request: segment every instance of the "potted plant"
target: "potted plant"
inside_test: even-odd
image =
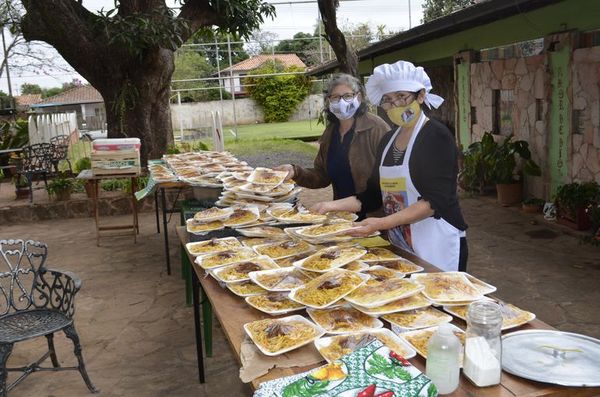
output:
[[[14,174],[12,179],[15,186],[16,199],[24,199],[29,198],[30,193],[29,184],[27,179],[24,175],[16,173],[18,174]]]
[[[524,201],[523,200],[522,206],[522,210],[527,213],[537,213],[542,212],[544,204],[545,204],[545,200],[538,198],[531,198]]]
[[[600,185],[595,182],[586,182],[582,183],[576,182],[560,186],[557,191],[554,199],[557,210],[557,218],[560,224],[564,224],[577,230],[588,230],[592,226],[591,217],[593,211],[596,206],[600,205]]]
[[[497,148],[497,143],[495,142],[492,133],[486,132],[483,136],[480,142],[475,142],[471,144],[463,154],[463,160],[461,170],[459,174],[459,183],[462,188],[468,191],[475,192],[483,194],[494,189],[492,169],[489,162],[493,154]]]
[[[513,140],[513,136],[509,135],[501,144],[500,143],[489,157],[488,161],[492,174],[492,178],[496,184],[499,203],[504,206],[513,205],[522,202],[522,175],[525,174],[535,176],[541,176],[541,168],[531,159],[531,155],[528,142],[521,140]],[[517,155],[520,159],[518,163]]]
[[[56,178],[55,178],[48,183],[47,190],[50,195],[54,196],[57,201],[68,201],[70,198],[74,183],[71,179],[67,179],[62,175]]]
[[[90,157],[84,157],[77,160],[75,164],[75,172],[79,173],[84,170],[88,170],[92,168],[91,161]],[[89,198],[93,197],[93,193],[94,185],[91,180],[85,180],[84,186],[86,193],[87,197]]]

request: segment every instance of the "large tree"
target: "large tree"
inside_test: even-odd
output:
[[[439,18],[475,4],[475,0],[425,0],[422,6],[423,10],[423,23],[426,23],[438,18]]]
[[[83,6],[82,0],[21,0],[26,10],[21,25],[24,36],[28,41],[35,40],[45,41],[55,47],[73,68],[93,85],[101,94],[105,102],[109,137],[139,137],[142,141],[142,161],[165,154],[166,147],[173,139],[169,108],[170,84],[174,68],[174,51],[200,29],[214,27],[246,37],[263,22],[264,16],[274,16],[274,6],[260,0],[180,0],[180,9],[177,15],[166,5],[165,0],[115,0],[115,9],[97,14],[91,12]]]
[[[325,30],[325,36],[328,42],[331,46],[339,63],[339,71],[350,74],[354,76],[358,77],[358,57],[355,51],[347,40],[337,24],[337,9],[339,6],[339,0],[318,0],[318,4],[321,17]]]

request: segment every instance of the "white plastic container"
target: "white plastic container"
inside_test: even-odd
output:
[[[458,338],[454,335],[452,326],[447,323],[440,325],[435,334],[429,339],[426,366],[426,374],[432,381],[435,385],[439,394],[448,394],[453,392],[457,389],[459,384],[460,364],[460,358],[462,346]]]

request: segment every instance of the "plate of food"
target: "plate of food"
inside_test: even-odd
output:
[[[286,233],[280,228],[272,226],[252,226],[254,227],[241,228],[237,231],[244,236],[251,237],[273,238],[274,237],[285,237]]]
[[[343,266],[344,269],[357,272],[362,272],[367,269],[369,268],[369,266],[363,262],[359,261],[353,261]]]
[[[271,185],[260,185],[249,183],[240,186],[240,190],[248,193],[262,195],[276,196],[280,195],[284,195],[288,193],[293,190],[295,184],[287,183],[283,183],[275,187]]]
[[[312,320],[321,327],[331,334],[339,334],[343,333],[365,331],[371,329],[383,328],[383,323],[376,318],[367,315],[347,305],[336,307],[337,308],[317,309],[308,308],[307,312]]]
[[[204,223],[200,223],[193,220],[195,219],[188,219],[186,222],[186,229],[189,233],[197,235],[204,235],[212,231],[221,230],[225,228],[224,224],[220,221],[215,221]]]
[[[298,315],[293,315],[282,318],[258,320],[250,323],[246,323],[243,327],[246,333],[251,339],[262,353],[268,356],[274,356],[282,354],[298,348],[307,344],[322,336],[326,331],[302,316]]]
[[[322,223],[328,220],[326,216],[309,210],[300,205],[295,206],[286,206],[269,208],[267,211],[272,217],[283,223]]]
[[[219,252],[241,247],[242,245],[237,238],[233,237],[225,237],[227,238],[222,238],[206,240],[204,241],[187,243],[186,246],[187,251],[192,255],[196,256]]]
[[[233,212],[233,208],[226,208],[212,207],[205,210],[200,211],[195,214],[193,219],[197,222],[204,223],[215,221],[221,221],[227,219]]]
[[[318,251],[306,258],[293,263],[293,265],[304,270],[316,272],[326,272],[335,268],[341,267],[362,257],[366,252],[364,249],[356,247],[348,247],[342,248],[337,246],[333,246]]]
[[[389,322],[393,326],[397,327],[399,332],[404,332],[418,329],[427,328],[435,326],[452,321],[452,316],[445,313],[430,306],[424,308],[388,314],[384,315],[382,318]]]
[[[427,353],[429,340],[437,330],[437,326],[433,327],[411,331],[400,334],[400,337],[410,344],[416,351],[420,355],[427,360]],[[459,339],[463,347],[465,343],[465,332],[459,328],[452,324],[449,325],[453,328],[453,332]],[[462,366],[464,349],[461,349],[460,360],[461,368]]]
[[[243,247],[240,248],[229,250],[197,257],[195,262],[204,269],[212,269],[223,266],[246,261],[259,256],[252,248]]]
[[[358,310],[370,316],[381,316],[385,314],[400,312],[410,310],[419,309],[423,307],[431,306],[431,302],[421,293],[414,295],[388,303],[384,305],[369,308],[356,305],[352,305]]]
[[[371,280],[377,281],[379,282],[391,279],[403,278],[403,274],[399,272],[380,266],[370,266],[362,272],[371,276]]]
[[[365,262],[373,262],[391,260],[395,260],[402,259],[401,257],[388,249],[379,247],[368,247],[366,255],[361,259]]]
[[[309,276],[302,271],[293,267],[288,267],[286,268],[279,268],[275,269],[251,272],[249,276],[252,281],[266,290],[278,292],[285,291],[289,291],[302,285],[311,280]]]
[[[384,344],[391,350],[406,359],[412,358],[416,355],[416,351],[405,341],[387,329],[383,328],[381,329],[371,330],[367,332],[360,332],[324,337],[320,338],[314,341],[315,346],[323,358],[331,363],[356,350],[366,346],[376,339],[380,340]]]
[[[289,299],[287,292],[270,292],[266,294],[247,297],[244,299],[249,305],[258,310],[271,315],[278,315],[300,310],[305,306]]]
[[[256,252],[262,255],[266,255],[274,259],[279,259],[312,251],[314,250],[313,246],[304,241],[296,240],[291,241],[279,242],[268,244],[255,246],[254,248]]]
[[[285,179],[289,173],[286,171],[279,171],[268,168],[260,167],[256,167],[249,176],[247,180],[253,184],[258,185],[269,185],[274,187],[281,184]]]
[[[260,212],[258,208],[253,206],[234,208],[232,213],[227,219],[223,221],[223,224],[228,227],[236,227],[256,222],[259,218],[259,214]]]
[[[241,297],[245,297],[259,295],[268,293],[268,291],[250,281],[242,281],[244,282],[232,283],[227,283],[226,285],[228,289],[236,295]]]
[[[391,302],[417,294],[423,290],[423,286],[417,284],[406,279],[398,278],[392,278],[381,281],[371,279],[361,287],[356,289],[344,298],[349,302],[355,305],[367,308],[373,308],[384,305]]]
[[[238,198],[246,199],[261,202],[264,204],[268,204],[270,202],[274,201],[273,197],[258,195],[244,192],[240,191],[236,191],[235,193]]]
[[[401,258],[400,259],[396,259],[380,261],[373,261],[369,262],[369,265],[374,266],[381,266],[401,273],[405,275],[421,272],[425,269],[424,268],[415,264],[407,259]]]
[[[496,291],[497,289],[496,287],[485,282],[479,279],[468,273],[464,272],[458,272],[464,274],[467,278],[475,287],[475,288],[479,290],[482,295],[485,295],[490,294]]]
[[[357,227],[353,222],[344,222],[331,223],[327,224],[319,224],[305,227],[293,230],[296,234],[303,238],[308,238],[315,239],[327,237],[335,236],[346,233]]]
[[[460,302],[480,300],[483,296],[479,290],[469,281],[465,275],[457,272],[438,272],[436,273],[426,273],[412,274],[410,279],[424,287],[423,294],[432,301],[441,301],[446,303],[451,302]]]
[[[337,268],[329,271],[301,286],[292,290],[290,294],[291,299],[312,308],[320,309],[328,307],[341,299],[365,283],[370,276],[364,274]]]
[[[293,267],[293,263],[305,258],[309,256],[311,252],[307,252],[305,253],[299,254],[279,259],[276,260],[276,262],[281,268],[292,267]]]
[[[503,320],[501,331],[507,330],[521,326],[535,319],[536,315],[528,311],[519,308],[511,304],[498,301],[496,302],[500,304]],[[464,305],[460,306],[444,306],[445,311],[461,319],[466,321],[466,317],[468,308],[468,305]]]
[[[358,215],[352,212],[346,211],[330,211],[325,214],[328,220],[333,221],[342,221],[353,222],[357,220],[358,219]]]
[[[212,271],[211,274],[219,281],[227,283],[232,282],[237,282],[250,280],[249,273],[264,270],[274,269],[278,268],[274,261],[270,258],[265,256],[259,256],[245,261],[220,267]]]
[[[281,243],[285,241],[289,241],[290,240],[279,238],[272,238],[254,237],[250,237],[248,238],[241,238],[240,241],[241,241],[243,245],[248,247],[253,248],[256,246],[269,244],[276,243]]]

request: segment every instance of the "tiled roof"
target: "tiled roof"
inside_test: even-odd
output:
[[[299,57],[295,54],[281,54],[269,55],[266,54],[262,55],[258,55],[245,60],[234,65],[230,68],[223,69],[221,73],[225,72],[229,72],[230,70],[237,71],[248,71],[256,69],[262,66],[265,62],[270,61],[274,59],[282,63],[286,68],[292,66],[297,66],[302,68],[306,68],[306,66]]]
[[[16,96],[15,99],[17,106],[27,107],[27,106],[40,102],[42,99],[41,94],[26,94],[24,95]]]
[[[64,105],[71,104],[94,103],[103,102],[103,98],[95,88],[90,85],[82,85],[68,90],[54,96],[49,97],[31,107],[41,107],[51,105]]]

